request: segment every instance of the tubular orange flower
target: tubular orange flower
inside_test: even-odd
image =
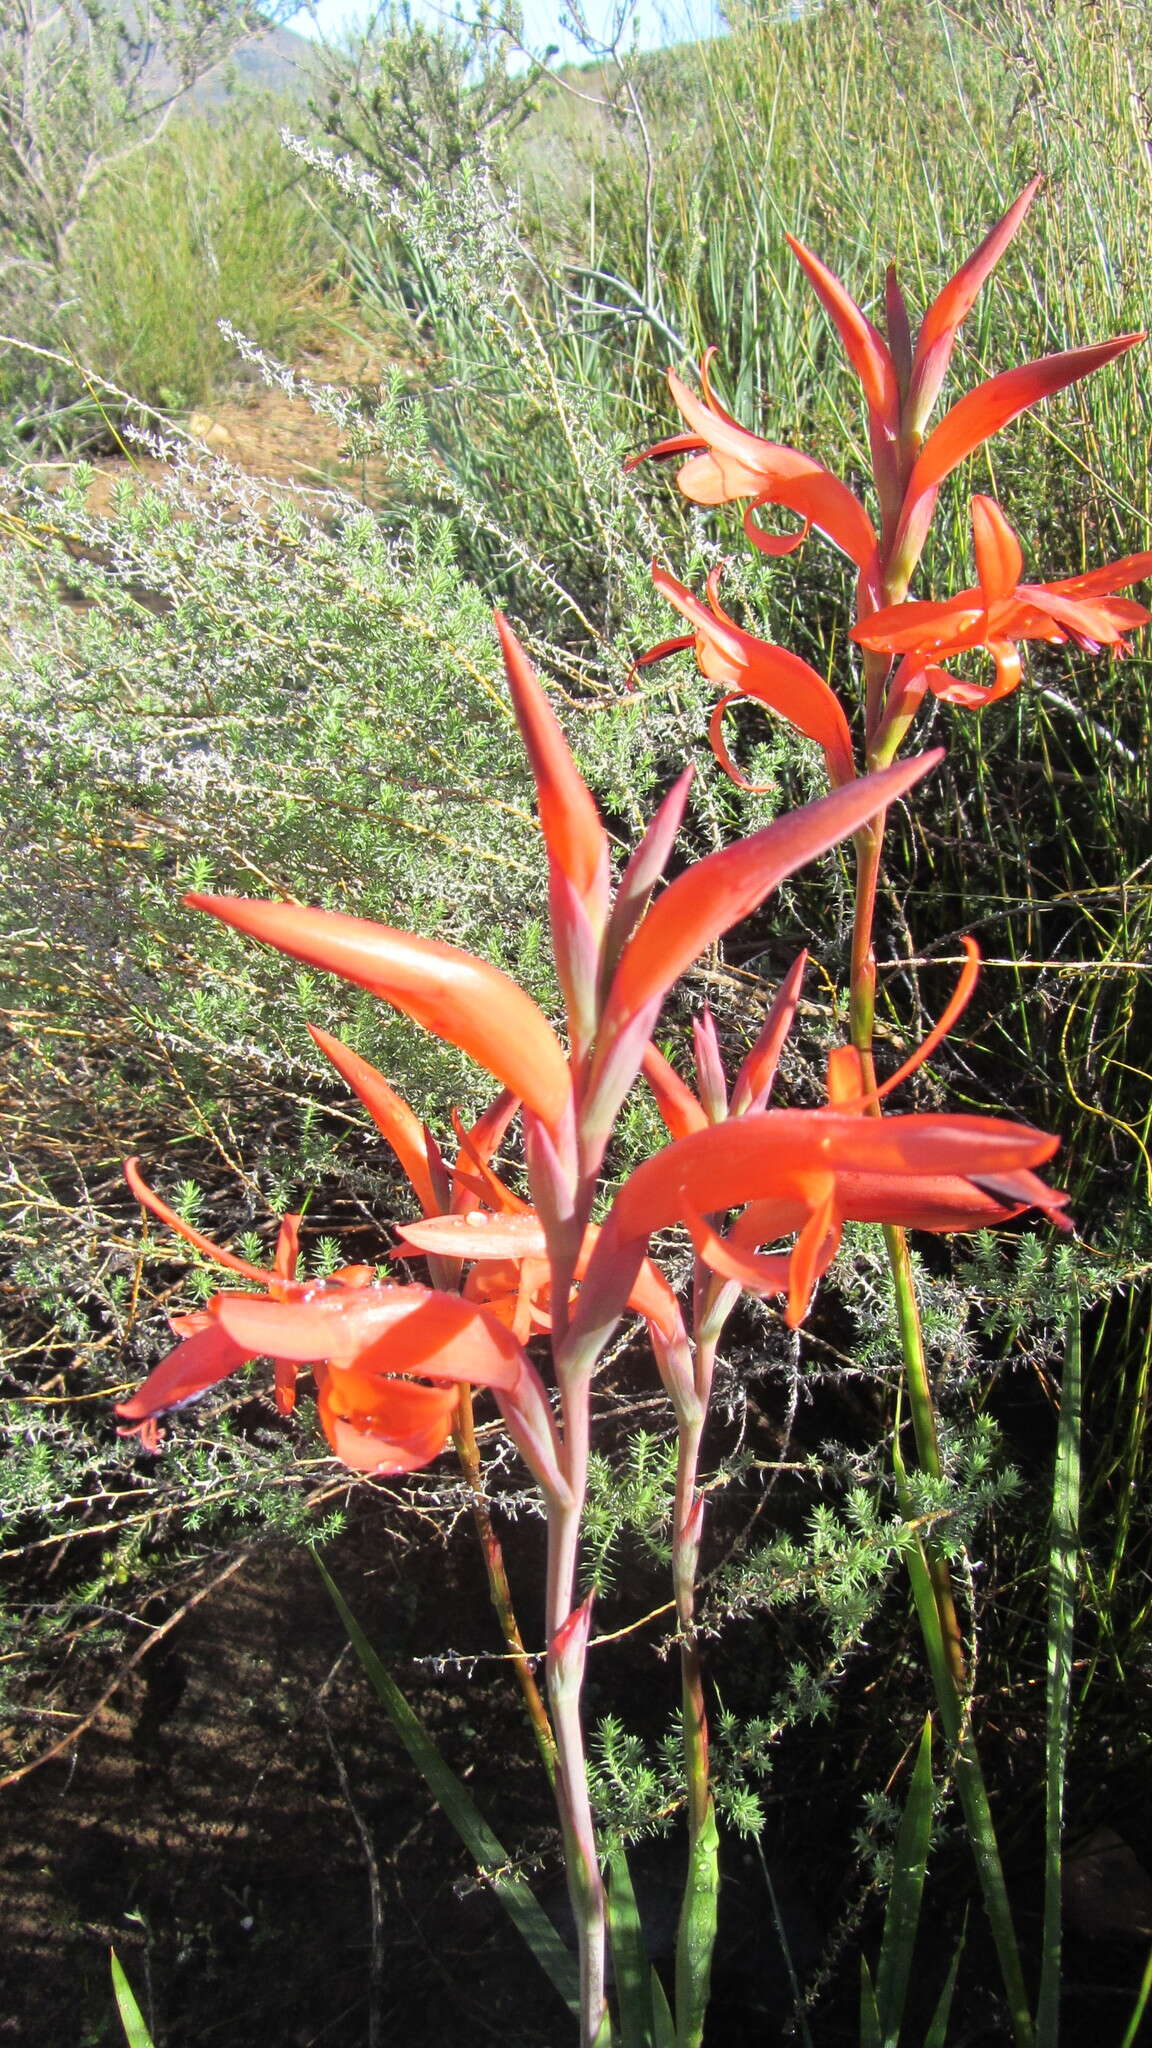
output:
[[[686,1187],[680,1217],[689,1230],[700,1258],[719,1275],[754,1291],[788,1294],[790,1321],[802,1321],[814,1285],[837,1252],[844,1221],[881,1222],[940,1232],[989,1227],[1038,1206],[1060,1227],[1070,1227],[1061,1212],[1067,1200],[1026,1169],[1007,1170],[995,1176],[948,1174],[894,1178],[890,1172],[806,1166],[799,1151],[792,1175],[782,1171],[772,1194],[753,1199],[722,1238]],[[938,1020],[916,1049],[880,1087],[866,1088],[859,1054],[853,1046],[838,1047],[828,1060],[829,1112],[862,1117],[909,1078],[942,1042],[971,998],[979,972],[979,948],[965,939],[966,960],[955,989]],[[750,1054],[733,1095],[733,1116],[756,1113],[764,1097],[749,1091],[764,1059],[769,1089],[779,1051],[794,1012],[804,960],[802,955],[777,994],[758,1044]],[[660,1055],[650,1048],[643,1067],[673,1138],[704,1131],[715,1121]],[[793,1251],[762,1256],[757,1246],[799,1232]],[[828,1111],[807,1111],[798,1114],[824,1118]]]
[[[335,1281],[307,1286],[297,1283],[289,1298],[221,1293],[184,1325],[196,1327],[116,1413],[135,1424],[148,1448],[156,1447],[156,1419],[164,1412],[187,1403],[241,1365],[260,1355],[312,1368],[317,1381],[319,1415],[330,1445],[343,1462],[360,1471],[397,1472],[414,1469],[440,1454],[450,1435],[460,1381],[489,1386],[516,1405],[530,1393],[525,1376],[532,1373],[518,1343],[503,1322],[478,1304],[419,1286],[349,1285]],[[412,1382],[411,1373],[445,1384],[431,1388]]]
[[[688,454],[676,480],[683,494],[697,504],[716,505],[746,498],[754,500],[744,518],[746,535],[763,552],[777,556],[795,550],[813,524],[854,562],[866,578],[875,574],[876,536],[867,514],[852,490],[817,461],[785,445],[769,442],[740,426],[715,398],[708,373],[715,350],[710,348],[701,364],[702,400],[696,398],[672,369],[667,372],[669,389],[691,433],[666,439],[628,462],[630,468],[645,460]],[[799,536],[780,538],[766,536],[752,518],[757,509],[775,503],[800,515],[805,525]]]
[[[951,1219],[967,1214],[991,1222],[1035,1199],[1051,1212],[1062,1207],[1062,1198],[1030,1173],[1057,1150],[1058,1139],[1025,1126],[974,1116],[914,1115],[882,1119],[827,1110],[776,1110],[734,1118],[676,1141],[638,1168],[619,1192],[602,1235],[604,1267],[616,1256],[627,1273],[626,1247],[645,1244],[652,1232],[677,1221],[688,1226],[700,1256],[721,1275],[749,1286],[788,1294],[788,1320],[795,1325],[805,1316],[812,1288],[835,1254],[843,1222],[854,1217],[856,1203],[866,1206],[867,1219],[907,1225],[930,1214],[934,1228],[973,1227]],[[757,1204],[751,1224],[727,1244],[705,1219],[748,1203]],[[743,1248],[750,1227],[758,1240],[799,1230],[793,1252],[763,1261]],[[1019,1186],[1029,1193],[1000,1200],[998,1191]]]
[[[324,1282],[297,1281],[298,1217],[283,1219],[273,1269],[263,1270],[222,1249],[177,1216],[143,1181],[134,1159],[125,1170],[139,1201],[203,1254],[265,1287],[266,1295],[217,1294],[204,1310],[172,1322],[182,1341],[116,1412],[149,1450],[159,1449],[158,1417],[188,1403],[252,1358],[268,1355],[275,1363],[277,1406],[285,1413],[292,1411],[298,1366],[310,1365],[317,1381],[319,1419],[338,1457],[358,1471],[396,1472],[413,1469],[440,1454],[451,1432],[460,1381],[491,1387],[500,1400],[509,1429],[545,1488],[562,1489],[547,1399],[508,1322],[476,1301],[420,1286],[376,1285],[373,1266],[347,1266]],[[501,1098],[481,1125],[474,1151],[479,1161],[507,1118],[507,1103]],[[446,1384],[432,1388],[412,1384],[411,1373]]]
[[[460,948],[351,916],[289,903],[191,893],[183,902],[312,966],[335,973],[385,999],[433,1033],[463,1049],[527,1103],[552,1128],[560,1122],[571,1100],[571,1083],[566,1057],[546,1018],[529,996],[504,973]]]
[[[162,1409],[184,1405],[244,1361],[234,1356],[222,1333],[203,1312],[171,1320],[171,1328],[185,1340],[156,1370],[147,1384],[155,1382],[161,1397],[155,1410],[139,1406],[139,1392],[115,1411],[134,1427],[123,1434],[138,1434],[147,1448],[157,1448],[154,1414]],[[125,1179],[139,1203],[213,1263],[256,1282],[276,1298],[291,1298],[300,1288],[295,1276],[299,1252],[299,1215],[288,1214],[281,1220],[271,1269],[260,1268],[221,1247],[175,1213],[143,1179],[135,1156],[124,1162]],[[296,1369],[288,1360],[275,1359],[275,1400],[280,1413],[291,1414],[295,1399]],[[345,1267],[335,1278],[343,1285],[360,1285],[374,1276],[371,1267]]]
[[[638,658],[637,668],[691,646],[704,676],[729,688],[711,717],[710,740],[714,754],[734,782],[749,787],[731,760],[722,737],[722,718],[729,705],[746,696],[760,702],[822,748],[833,787],[851,781],[855,775],[850,734],[845,715],[834,693],[810,665],[789,651],[741,630],[722,608],[719,599],[720,567],[713,570],[707,578],[708,611],[684,586],[654,562],[651,575],[657,589],[694,627],[692,635],[664,642]]]
[[[885,608],[852,629],[852,637],[870,649],[908,656],[919,655],[937,660],[983,647],[994,659],[997,680],[988,688],[950,677],[945,670],[929,670],[927,683],[941,699],[976,709],[1011,692],[1020,682],[1021,666],[1017,643],[1026,640],[1075,645],[1094,653],[1107,646],[1120,655],[1129,651],[1124,634],[1152,618],[1144,604],[1115,596],[1115,592],[1152,575],[1152,552],[1132,555],[1082,574],[1043,584],[1021,583],[1023,561],[1018,539],[994,500],[977,494],[972,501],[974,548],[979,584],[941,603],[911,602]]]

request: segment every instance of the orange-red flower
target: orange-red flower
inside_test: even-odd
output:
[[[788,1296],[787,1319],[795,1326],[806,1313],[812,1290],[838,1249],[845,1221],[880,1222],[939,1232],[987,1228],[1037,1206],[1064,1228],[1066,1197],[1048,1187],[1030,1168],[1054,1151],[1057,1140],[988,1119],[907,1117],[897,1120],[896,1149],[875,1134],[883,1127],[874,1113],[880,1101],[914,1073],[942,1041],[970,999],[979,971],[979,950],[966,940],[967,959],[953,995],[921,1045],[880,1087],[866,1087],[858,1053],[848,1045],[829,1056],[828,1110],[758,1113],[767,1091],[755,1085],[766,1068],[768,1088],[796,1004],[803,961],[797,962],[775,1000],[760,1038],[741,1071],[728,1120],[710,1118],[700,1100],[653,1048],[645,1059],[645,1072],[675,1143],[638,1170],[616,1203],[607,1229],[617,1243],[633,1228],[635,1205],[653,1196],[670,1202],[672,1215],[688,1228],[700,1257],[718,1275],[752,1290]],[[764,1178],[738,1128],[751,1112],[768,1157],[783,1132],[785,1148]],[[933,1168],[926,1147],[972,1148],[972,1165]],[[713,1183],[740,1159],[748,1188],[759,1174],[752,1198],[735,1192],[738,1182]],[[743,1212],[723,1237],[709,1217],[743,1201]],[[797,1232],[793,1250],[764,1256],[756,1248]],[[859,1145],[854,1161],[843,1147],[855,1118]],[[1030,1161],[1003,1148],[1022,1142],[1033,1148]],[[728,1132],[731,1143],[702,1143]],[[976,1154],[980,1144],[989,1148],[983,1165]],[[831,1150],[821,1136],[835,1127]]]
[[[654,562],[651,573],[657,590],[693,625],[693,634],[668,640],[638,658],[637,668],[686,648],[693,648],[702,674],[727,688],[711,717],[709,732],[713,753],[735,783],[750,787],[733,763],[724,742],[722,724],[725,711],[742,697],[756,700],[822,747],[833,787],[852,780],[855,773],[849,728],[841,704],[827,684],[808,663],[784,648],[741,630],[722,608],[719,599],[720,567],[709,573],[706,585],[709,610],[684,586]]]
[[[804,1319],[815,1282],[834,1256],[844,1222],[858,1218],[916,1227],[970,1228],[999,1219],[1034,1201],[1055,1212],[1063,1201],[1031,1172],[1057,1150],[1058,1139],[1024,1126],[976,1116],[912,1115],[882,1118],[833,1110],[775,1110],[738,1117],[677,1140],[637,1169],[618,1195],[602,1235],[604,1263],[630,1246],[643,1248],[652,1232],[677,1221],[687,1226],[703,1261],[726,1278],[788,1296],[787,1319],[794,1326]],[[755,1205],[751,1223],[727,1244],[707,1219],[748,1203]],[[799,1231],[792,1252],[766,1260],[744,1249],[750,1228],[755,1242]]]
[[[973,649],[985,649],[995,661],[995,682],[984,688],[931,668],[925,676],[929,687],[945,700],[976,709],[1011,692],[1021,680],[1019,642],[1029,640],[1076,645],[1092,653],[1106,646],[1120,655],[1128,651],[1125,633],[1152,617],[1144,604],[1114,594],[1152,574],[1152,552],[1131,555],[1080,575],[1041,584],[1022,582],[1023,559],[1018,539],[995,500],[977,494],[971,504],[978,584],[943,602],[907,602],[878,611],[852,630],[852,638],[871,649],[933,662]]]
[[[853,560],[865,577],[874,574],[877,536],[864,508],[851,489],[815,459],[785,445],[769,442],[739,425],[715,397],[710,380],[710,363],[716,351],[710,348],[701,365],[702,399],[697,399],[673,370],[666,377],[674,400],[690,432],[665,439],[629,462],[629,469],[646,460],[688,455],[676,478],[680,489],[694,503],[711,506],[747,498],[753,501],[743,518],[748,538],[765,554],[782,555],[797,549],[813,525]],[[804,522],[800,535],[781,537],[765,535],[753,515],[765,505],[779,505],[798,514]]]
[[[275,1362],[277,1405],[284,1414],[293,1409],[298,1366],[310,1366],[316,1382],[320,1420],[334,1453],[356,1471],[395,1472],[415,1469],[437,1457],[451,1434],[459,1382],[490,1386],[501,1400],[512,1432],[547,1482],[553,1461],[548,1403],[508,1323],[477,1302],[426,1287],[378,1285],[371,1266],[347,1266],[322,1283],[295,1279],[298,1217],[284,1219],[273,1269],[263,1270],[216,1245],[177,1216],[142,1180],[135,1161],[127,1162],[128,1181],[142,1204],[213,1261],[258,1283],[266,1294],[217,1293],[202,1311],[172,1321],[182,1341],[116,1412],[149,1450],[158,1448],[158,1417],[186,1404],[254,1357],[267,1356]]]

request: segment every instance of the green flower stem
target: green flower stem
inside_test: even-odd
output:
[[[850,972],[850,1030],[852,1043],[863,1056],[870,1058],[873,1039],[875,1015],[876,969],[873,938],[876,899],[883,842],[883,815],[863,827],[854,835],[857,860],[855,905]]]
[[[700,1448],[711,1388],[719,1330],[706,1336],[699,1334],[709,1296],[706,1282],[702,1292],[698,1273],[697,1306],[705,1311],[698,1321],[694,1358],[695,1401],[692,1411],[678,1416],[678,1451],[673,1534],[673,1580],[680,1639],[682,1740],[687,1790],[688,1826],[688,1866],[677,1934],[676,1963],[676,2048],[700,2048],[707,2009],[717,1913],[718,1871],[718,1839],[709,1779],[709,1733],[701,1663],[695,1635],[695,1592],[702,1524],[698,1479]]]
[[[491,1602],[522,1694],[538,1750],[550,1783],[556,1784],[556,1747],[545,1703],[526,1652],[516,1615],[500,1542],[492,1523],[483,1482],[482,1464],[475,1434],[471,1383],[466,1382],[459,1387],[459,1402],[453,1439],[463,1476],[472,1496],[472,1514],[485,1565]]]
[[[1035,2037],[993,1818],[969,1716],[964,1652],[947,1560],[933,1537],[918,1538],[906,1555],[916,1608],[942,1724],[955,1754],[955,1780],[1010,2007],[1015,2048],[1034,2048]],[[902,1228],[887,1226],[885,1232],[909,1402],[920,1468],[935,1478],[942,1475],[938,1430],[906,1235]],[[857,860],[856,916],[852,948],[851,1030],[853,1042],[860,1054],[865,1087],[875,1087],[872,1044],[875,1004],[875,963],[872,934],[883,837],[883,821],[856,834]],[[893,1453],[901,1511],[908,1522],[914,1520],[897,1437]],[[872,1102],[872,1113],[882,1115],[880,1102]]]
[[[890,1225],[884,1227],[903,1355],[907,1390],[919,1465],[928,1475],[939,1479],[943,1473],[935,1411],[905,1229]],[[924,1547],[936,1601],[944,1647],[958,1697],[962,1697],[967,1682],[966,1663],[948,1564],[935,1540],[929,1537]]]
[[[906,1561],[942,1726],[953,1750],[956,1789],[965,1821],[1008,2000],[1015,2048],[1035,2048],[1035,2036],[991,1807],[970,1720],[968,1702],[957,1688],[925,1543],[916,1534],[906,1552]],[[893,1456],[899,1505],[907,1523],[914,1528],[914,1512],[907,1485],[907,1476],[897,1441]]]
[[[547,1690],[557,1758],[555,1792],[564,1845],[564,1863],[579,1948],[581,1999],[580,2048],[601,2048],[610,2038],[605,1997],[606,1905],[598,1860],[595,1827],[590,1801],[580,1705],[587,1651],[583,1639],[570,1640],[565,1632],[576,1605],[576,1576],[588,1471],[590,1375],[584,1371],[561,1374],[563,1463],[570,1490],[567,1504],[550,1508],[548,1526],[547,1628],[549,1644],[546,1667]]]

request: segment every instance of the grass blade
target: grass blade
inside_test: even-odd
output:
[[[783,1955],[793,2001],[792,2025],[799,2034],[805,2048],[815,2048],[785,1924],[781,1913],[778,1899],[760,1837],[755,1836],[754,1847],[759,1860],[768,1893],[773,1922]]]
[[[931,1761],[932,1724],[930,1715],[925,1722],[905,1808],[896,1839],[894,1868],[886,1910],[881,1951],[876,1974],[875,1997],[884,2044],[898,2041],[916,1940],[932,1830],[933,1788]]]
[[[966,1938],[967,1917],[934,2015],[924,2039],[924,2048],[947,2048],[948,2028],[953,1997]]]
[[[1046,1755],[1045,1875],[1041,1973],[1036,2020],[1037,2048],[1057,2048],[1060,2022],[1062,1831],[1071,1695],[1080,1499],[1081,1341],[1078,1303],[1069,1312],[1055,1462],[1049,1557],[1048,1669]]]
[[[620,2048],[653,2048],[652,2001],[649,1982],[651,1971],[632,1882],[624,1849],[619,1847],[609,1857],[607,1873],[607,1917],[615,1980]]]
[[[860,1962],[860,2048],[884,2048],[880,2017],[876,1994],[865,1957],[861,1953]]]
[[[112,1982],[119,2014],[128,2048],[154,2048],[152,2038],[118,1957],[114,1949],[110,1953]]]
[[[367,1677],[417,1769],[547,1976],[577,2018],[581,2014],[577,1964],[524,1880],[509,1873],[509,1857],[453,1769],[447,1764],[363,1633],[318,1554],[313,1552],[317,1566]]]
[[[1152,1951],[1150,1951],[1146,1964],[1136,2002],[1133,2012],[1119,2048],[1136,2048],[1145,2011],[1152,1996]]]
[[[654,2048],[676,2048],[675,2021],[660,1977],[653,1967],[650,1980],[652,2003]]]

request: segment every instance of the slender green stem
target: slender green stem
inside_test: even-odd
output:
[[[680,1638],[682,1739],[687,1788],[688,1833],[688,1867],[678,1929],[676,1959],[676,2048],[700,2048],[707,2009],[717,1910],[717,1832],[709,1779],[709,1733],[701,1663],[695,1635],[695,1591],[704,1505],[698,1489],[699,1456],[714,1367],[718,1331],[706,1339],[698,1334],[694,1352],[694,1379],[697,1398],[692,1413],[678,1419],[678,1452],[673,1537],[673,1579]],[[702,1293],[698,1274],[697,1305],[699,1310],[707,1300],[707,1282]]]
[[[547,1622],[549,1645],[546,1669],[549,1708],[557,1755],[555,1793],[564,1843],[565,1867],[579,1950],[581,1993],[581,2048],[597,2048],[609,2038],[605,1994],[606,1923],[604,1891],[599,1869],[594,1821],[590,1803],[580,1701],[586,1660],[586,1631],[573,1623],[581,1523],[586,1494],[589,1444],[589,1378],[582,1373],[564,1375],[561,1380],[563,1459],[570,1491],[568,1501],[549,1512]]]
[[[905,1371],[905,1379],[919,1466],[931,1476],[939,1479],[943,1472],[935,1413],[906,1233],[899,1226],[885,1226],[884,1234],[889,1258]],[[966,1663],[948,1563],[931,1535],[925,1541],[925,1552],[935,1595],[944,1645],[957,1693],[961,1697],[967,1682]]]
[[[969,1715],[969,1704],[957,1688],[925,1544],[916,1536],[906,1552],[906,1561],[942,1726],[954,1752],[956,1790],[964,1817],[1008,2001],[1015,2048],[1034,2048],[1035,2037],[993,1817]],[[893,1454],[899,1505],[907,1523],[915,1519],[907,1483],[907,1475],[897,1442]]]
[[[1049,1586],[1044,1913],[1041,1973],[1036,2015],[1037,2048],[1057,2048],[1059,2038],[1062,1937],[1062,1846],[1065,1788],[1071,1709],[1081,1482],[1081,1335],[1079,1302],[1073,1302],[1069,1314],[1061,1388],[1049,1550]]]
[[[1009,2003],[1015,2048],[1034,2048],[1034,2032],[993,1818],[969,1718],[964,1652],[947,1560],[933,1537],[927,1536],[908,1551],[908,1565],[916,1608],[943,1727],[954,1747],[956,1784]],[[941,1477],[942,1467],[935,1411],[905,1230],[890,1225],[885,1232],[913,1428],[920,1467],[933,1477]],[[851,1026],[853,1043],[860,1054],[866,1088],[875,1084],[872,1056],[876,975],[872,936],[883,839],[882,823],[858,833],[856,911],[852,950]],[[894,1457],[901,1510],[907,1521],[914,1519],[897,1438]],[[879,1101],[873,1102],[874,1114],[882,1114]]]
[[[472,1498],[472,1513],[485,1565],[491,1602],[513,1665],[541,1759],[551,1784],[556,1784],[556,1747],[545,1703],[526,1652],[515,1611],[500,1541],[493,1526],[483,1482],[482,1463],[475,1434],[471,1385],[465,1382],[460,1385],[457,1419],[453,1434],[458,1459]]]

